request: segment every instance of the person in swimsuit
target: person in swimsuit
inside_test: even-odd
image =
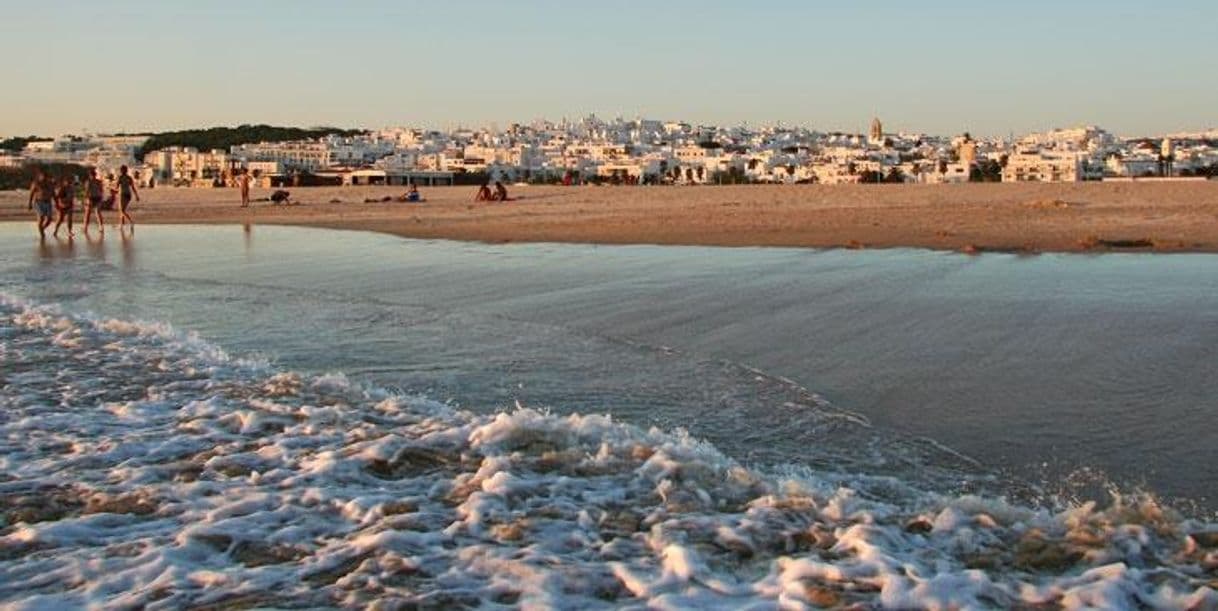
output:
[[[54,186],[49,176],[42,169],[36,169],[30,189],[28,209],[33,210],[37,207],[37,219],[36,224],[41,238],[45,238],[45,229],[51,224],[52,204]]]
[[[57,212],[57,219],[53,233],[53,237],[58,237],[58,232],[66,219],[69,238],[74,238],[73,223],[75,196],[75,186],[70,176],[62,176],[54,192],[55,207]]]
[[[501,181],[495,181],[495,191],[492,200],[504,202],[509,201],[508,194],[506,188]]]
[[[98,178],[96,168],[90,168],[88,177],[85,182],[85,190],[84,230],[87,234],[89,227],[91,214],[96,214],[97,222],[100,231],[104,234],[104,220],[102,216],[102,208],[104,193],[104,187],[101,180]]]
[[[250,202],[250,189],[251,177],[248,169],[243,169],[238,179],[238,184],[240,188],[241,200],[241,207],[248,207]]]
[[[128,212],[128,208],[133,196],[136,202],[140,201],[140,197],[136,188],[134,180],[128,172],[128,168],[125,164],[120,167],[120,173],[117,181],[117,185],[119,190],[120,218],[120,222],[118,226],[121,230],[125,222],[129,222],[134,229],[134,222]]]
[[[484,182],[479,189],[473,201],[490,201],[492,197],[491,191],[489,187],[489,183]]]
[[[408,191],[402,195],[397,197],[396,201],[405,203],[414,202],[420,202],[424,201],[417,187],[414,183],[410,183]]]

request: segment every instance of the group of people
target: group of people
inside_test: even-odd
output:
[[[66,220],[68,238],[74,237],[73,223],[76,201],[79,195],[83,200],[84,210],[84,231],[88,232],[91,219],[95,216],[100,232],[104,233],[103,209],[112,209],[117,194],[120,217],[117,227],[121,230],[128,222],[134,229],[134,222],[128,211],[132,199],[139,202],[139,193],[127,166],[123,165],[111,191],[109,207],[104,196],[105,187],[95,168],[89,168],[88,176],[82,184],[76,175],[64,175],[57,178],[40,169],[36,169],[29,193],[28,209],[36,211],[36,224],[40,237],[45,238],[46,229],[55,221],[52,237],[58,237],[60,229]]]
[[[474,201],[510,201],[506,188],[501,181],[495,181],[494,186],[493,193],[488,183],[483,183],[475,196]]]

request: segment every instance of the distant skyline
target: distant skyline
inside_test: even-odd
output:
[[[1149,3],[1143,1],[983,3],[957,0],[930,0],[920,3],[847,3],[781,0],[753,7],[734,2],[675,0],[658,3],[631,0],[609,3],[468,0],[458,4],[430,2],[213,1],[189,4],[132,0],[105,2],[51,0],[5,7],[0,33],[9,57],[0,65],[3,106],[0,136],[152,131],[253,123],[374,128],[396,125],[448,128],[598,115],[666,119],[719,124],[785,124],[864,133],[873,114],[881,117],[887,130],[995,136],[1093,123],[1127,137],[1218,128],[1218,82],[1211,70],[1218,53],[1218,2],[1195,0]]]

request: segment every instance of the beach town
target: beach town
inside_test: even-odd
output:
[[[179,146],[144,150],[149,136],[75,134],[25,141],[23,147],[0,153],[0,168],[35,163],[64,163],[98,167],[103,175],[115,175],[119,166],[128,165],[141,185],[200,187],[234,186],[240,172],[249,172],[261,187],[291,184],[330,185],[448,185],[466,175],[537,184],[803,184],[1018,182],[1072,182],[1156,178],[1201,179],[1218,174],[1218,130],[1121,138],[1097,126],[1083,126],[997,138],[974,138],[966,132],[949,136],[886,129],[880,118],[873,118],[865,130],[842,132],[776,125],[764,127],[695,125],[687,122],[644,119],[602,119],[592,115],[579,120],[539,121],[505,127],[435,129],[395,127],[295,141],[237,143],[226,150],[202,150]]]
[[[580,121],[447,131],[399,128],[323,135],[311,139],[237,144],[204,152],[185,146],[143,148],[181,136],[67,136],[46,140],[18,139],[19,149],[0,158],[10,172],[39,167],[97,169],[104,203],[119,199],[118,179],[122,166],[145,197],[132,206],[135,222],[288,224],[374,231],[415,238],[441,238],[496,242],[570,242],[850,248],[917,247],[968,252],[1115,251],[1218,252],[1218,227],[1211,208],[1218,200],[1218,183],[1210,180],[1218,165],[1218,131],[1122,138],[1092,126],[1002,138],[944,137],[888,131],[874,118],[863,135],[795,128],[697,127],[687,123],[633,120],[604,121],[591,116]],[[0,192],[0,219],[27,219],[32,203],[26,190]],[[230,139],[250,127],[214,129]]]

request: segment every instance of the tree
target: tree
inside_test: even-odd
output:
[[[883,182],[883,175],[881,172],[873,170],[865,170],[858,174],[860,183],[877,184]]]
[[[1000,161],[989,159],[984,159],[979,161],[970,168],[969,179],[970,182],[1001,182],[1003,166]]]
[[[351,136],[367,132],[362,130],[327,127],[308,128],[280,127],[265,125],[242,125],[234,128],[222,127],[165,132],[151,135],[141,148],[136,157],[142,158],[144,152],[158,150],[174,146],[195,148],[201,151],[216,149],[228,150],[233,146],[247,143],[274,142],[315,139],[330,135]]]
[[[732,166],[728,170],[728,176],[730,184],[736,184],[745,182],[745,176],[743,171],[740,167]]]
[[[83,180],[87,175],[88,168],[76,164],[50,163],[48,164],[28,164],[15,167],[6,167],[0,168],[0,190],[27,189],[33,181],[33,173],[35,169],[40,169],[45,173],[55,177],[66,176],[77,176]]]
[[[686,181],[692,183],[694,179],[694,174],[692,168],[686,168],[685,173]]]
[[[696,173],[699,183],[703,180],[705,173],[705,168],[702,166],[698,166],[696,169]]]
[[[52,141],[52,138],[42,138],[33,135],[24,137],[16,137],[0,140],[0,150],[5,150],[13,152],[20,152],[31,142],[41,142]]]

